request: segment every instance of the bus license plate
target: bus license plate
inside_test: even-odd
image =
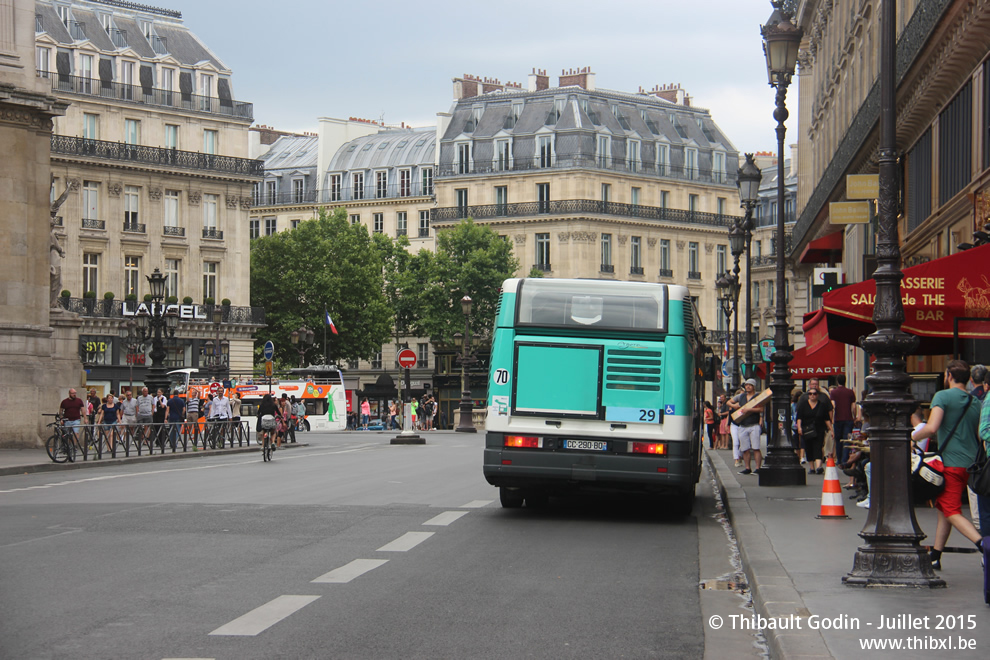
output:
[[[606,451],[607,447],[607,442],[603,441],[577,440],[571,440],[569,439],[564,441],[564,448],[567,449],[588,450],[597,451]]]

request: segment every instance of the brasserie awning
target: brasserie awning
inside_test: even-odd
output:
[[[918,336],[921,342],[915,353],[925,355],[952,354],[955,338],[976,339],[990,339],[990,245],[974,248],[904,269],[901,290],[905,318],[902,327],[905,332]],[[876,292],[876,281],[871,279],[825,293],[823,297],[823,308],[805,323],[806,340],[811,347],[820,346],[822,338],[858,346],[860,337],[877,331],[872,319]]]
[[[807,245],[802,252],[798,262],[805,264],[837,263],[842,261],[844,231],[840,230],[811,241]]]
[[[793,360],[788,364],[793,379],[798,380],[808,379],[813,377],[824,378],[832,377],[845,373],[845,344],[834,341],[826,341],[825,345],[812,353],[807,345],[792,352]],[[760,376],[764,377],[765,364],[760,364],[756,370]],[[770,370],[774,369],[771,363]]]

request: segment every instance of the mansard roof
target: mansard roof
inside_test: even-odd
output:
[[[378,169],[433,164],[436,144],[436,128],[428,128],[384,130],[375,134],[359,137],[343,144],[332,158],[328,167],[328,171],[336,172],[353,170]]]

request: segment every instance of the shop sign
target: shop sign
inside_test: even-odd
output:
[[[833,202],[829,204],[829,223],[833,225],[848,224],[866,224],[870,222],[871,218],[872,204],[869,202]]]
[[[190,320],[206,320],[208,316],[202,305],[180,305],[176,304],[162,305],[156,305],[153,303],[125,301],[121,308],[121,315],[125,317],[131,317],[143,312],[153,316],[156,311],[160,310],[163,315],[173,310],[176,311],[181,319]]]
[[[877,199],[879,195],[879,174],[860,174],[858,175],[847,175],[846,180],[846,197],[851,200],[870,200]]]

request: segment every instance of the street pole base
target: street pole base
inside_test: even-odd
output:
[[[477,428],[473,426],[467,427],[458,427],[454,429],[456,433],[457,432],[477,433]]]
[[[391,439],[390,444],[395,445],[423,445],[427,443],[425,438],[414,433],[406,434],[401,432],[399,435]]]
[[[841,579],[846,586],[877,588],[946,588],[946,582],[936,575],[932,567],[929,553],[917,544],[897,543],[881,543],[875,546],[871,545],[860,546],[854,556],[854,569]]]
[[[770,487],[781,486],[802,486],[806,485],[806,473],[803,467],[799,464],[795,467],[789,466],[773,465],[767,466],[766,461],[758,473],[760,487],[768,486]]]

